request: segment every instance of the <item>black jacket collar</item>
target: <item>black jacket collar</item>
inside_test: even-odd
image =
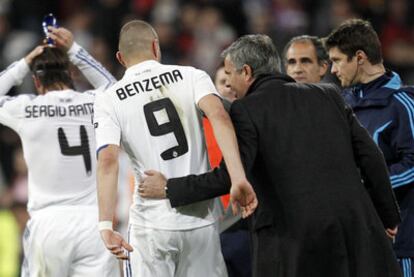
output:
[[[256,89],[262,84],[270,80],[279,80],[283,82],[295,82],[295,80],[287,75],[281,73],[278,73],[274,74],[265,74],[258,76],[255,80],[250,86],[247,92],[246,91],[246,96],[257,90]]]

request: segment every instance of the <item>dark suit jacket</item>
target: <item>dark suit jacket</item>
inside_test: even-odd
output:
[[[252,85],[244,98],[233,102],[230,114],[235,128],[246,173],[256,192],[260,204],[251,218],[251,227],[253,242],[253,270],[255,276],[300,277],[319,276],[376,276],[399,276],[399,269],[390,244],[384,232],[384,227],[395,227],[400,221],[398,208],[391,187],[383,156],[365,129],[360,126],[351,109],[347,108],[335,87],[328,85],[308,85],[298,84],[285,75],[259,77]],[[168,196],[173,206],[188,204],[228,192],[230,183],[225,167],[202,175],[168,180]]]

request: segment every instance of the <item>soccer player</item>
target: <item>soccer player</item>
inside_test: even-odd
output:
[[[98,155],[98,191],[101,235],[108,249],[120,259],[128,258],[125,272],[134,276],[198,276],[202,277],[227,276],[220,248],[218,233],[214,225],[215,220],[212,215],[212,201],[208,200],[176,209],[172,208],[168,200],[152,200],[144,199],[139,196],[137,183],[146,174],[152,174],[144,171],[151,168],[163,171],[169,177],[201,173],[208,170],[208,161],[201,126],[201,111],[207,116],[211,123],[228,168],[234,189],[250,197],[243,203],[253,203],[247,207],[257,206],[254,192],[247,180],[241,163],[236,139],[231,121],[223,106],[211,80],[205,72],[189,67],[160,64],[161,55],[157,35],[153,28],[146,22],[135,20],[124,25],[121,29],[117,57],[120,63],[127,68],[123,78],[104,93],[98,96],[95,103],[95,121]],[[112,222],[115,204],[115,195],[117,184],[118,156],[120,145],[124,148],[131,159],[137,182],[133,203],[130,212],[129,244],[118,234],[112,231]]]
[[[59,47],[38,46],[24,58],[12,64],[0,76],[0,93],[4,95],[15,85],[20,83],[31,70],[38,95],[26,94],[15,97],[0,97],[0,122],[16,131],[20,136],[28,169],[29,190],[28,209],[30,216],[24,234],[23,243],[25,258],[22,267],[22,276],[115,276],[119,276],[120,272],[117,260],[107,252],[99,236],[97,222],[98,215],[95,179],[96,165],[94,132],[92,122],[93,103],[96,90],[82,93],[75,91],[69,69],[69,60],[80,69],[95,88],[103,89],[115,81],[111,74],[107,71],[82,48],[74,42],[72,34],[64,28],[51,28],[51,36]]]

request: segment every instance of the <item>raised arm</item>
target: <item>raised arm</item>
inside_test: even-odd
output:
[[[13,63],[0,73],[0,96],[3,96],[7,94],[13,86],[20,85],[25,77],[30,71],[29,67],[33,59],[34,58],[39,55],[43,52],[43,46],[38,46],[32,50],[26,57],[19,60]]]
[[[97,61],[83,48],[74,41],[73,35],[70,31],[66,29],[61,27],[57,28],[50,27],[50,36],[55,42],[57,47],[61,47],[67,51],[70,60],[82,73],[95,89],[99,88],[102,90],[104,90],[110,86],[116,81],[112,74],[109,72]]]

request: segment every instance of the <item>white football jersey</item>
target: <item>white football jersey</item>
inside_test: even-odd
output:
[[[171,207],[169,200],[155,200],[141,198],[137,192],[137,185],[145,170],[153,169],[161,172],[168,178],[204,173],[209,169],[208,161],[202,127],[202,117],[197,105],[200,99],[209,94],[218,94],[209,76],[203,71],[190,67],[166,65],[150,60],[138,64],[127,69],[123,78],[110,88],[96,98],[94,120],[97,143],[98,155],[99,149],[109,144],[122,146],[130,158],[136,179],[134,197],[130,212],[130,223],[135,225],[167,230],[183,230],[201,227],[214,223],[214,219],[212,215],[213,201],[209,200],[175,209]]]
[[[21,138],[25,160],[28,168],[28,186],[29,192],[28,209],[31,213],[43,208],[59,205],[97,205],[95,176],[96,172],[95,137],[92,123],[93,103],[95,96],[95,91],[80,93],[73,90],[64,90],[60,91],[50,91],[43,95],[26,94],[15,97],[4,96],[0,98],[0,122],[16,131]],[[70,58],[94,86],[103,89],[114,83],[114,78],[82,48],[74,44],[69,53]],[[5,94],[12,86],[20,83],[29,71],[27,63],[23,59],[13,64],[0,75],[0,94]]]

